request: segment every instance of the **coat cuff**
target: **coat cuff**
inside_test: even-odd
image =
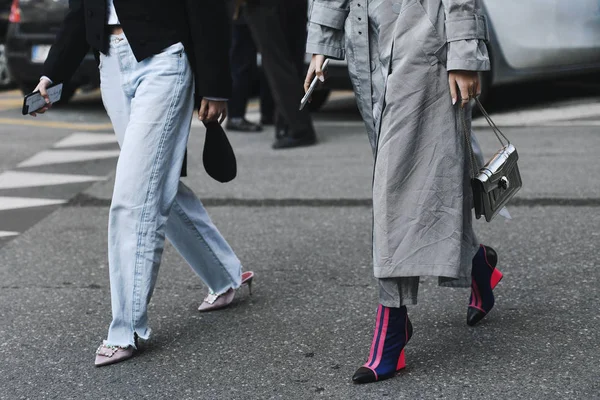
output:
[[[461,40],[450,42],[448,43],[447,58],[446,66],[448,71],[457,70],[480,71],[485,71],[490,70],[490,62],[487,48],[485,42],[481,40],[471,39],[473,40]]]
[[[319,54],[324,55],[330,58],[341,59],[345,59],[345,37],[344,26],[349,13],[348,9],[330,7],[315,0],[312,5],[309,18],[308,34],[306,52],[312,54]]]
[[[446,27],[446,35],[448,43],[461,40],[469,40],[473,39],[489,41],[489,36],[486,17],[482,15],[473,14],[475,15],[447,20],[445,23]]]
[[[447,70],[450,71],[456,70],[473,71],[490,71],[490,64],[489,60],[448,60],[447,65]]]
[[[447,20],[445,24],[446,30],[447,52],[447,69],[450,70],[486,71],[490,69],[490,63],[488,51],[486,44],[489,39],[488,25],[485,16],[477,14],[455,18]]]
[[[342,47],[338,46],[332,46],[318,43],[314,43],[308,42],[306,46],[306,52],[310,54],[316,54],[323,55],[329,58],[343,60],[345,57],[345,51]]]
[[[309,22],[339,30],[343,29],[346,19],[349,13],[348,9],[333,8],[317,2],[314,2],[310,13]]]

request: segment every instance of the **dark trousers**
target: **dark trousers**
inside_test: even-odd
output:
[[[307,0],[287,0],[285,1],[248,3],[246,17],[249,27],[262,55],[262,64],[276,105],[278,117],[277,125],[278,135],[282,130],[288,135],[295,137],[314,136],[314,130],[308,109],[299,110],[300,101],[304,94],[303,85],[305,42],[306,44]]]
[[[232,75],[233,91],[232,96],[228,103],[228,113],[231,118],[243,118],[245,115],[248,101],[252,94],[257,74],[257,48],[252,37],[249,27],[244,23],[239,22],[232,25],[232,45],[230,54]],[[260,107],[263,120],[274,118],[274,104],[268,83],[263,73],[260,77]]]

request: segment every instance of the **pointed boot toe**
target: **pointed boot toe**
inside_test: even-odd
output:
[[[493,290],[503,277],[502,273],[496,268],[498,260],[498,256],[494,249],[488,246],[481,245],[479,250],[473,259],[472,266],[472,272],[471,295],[467,312],[467,325],[474,326],[491,312],[495,303],[495,298]]]
[[[363,384],[376,382],[378,380],[376,375],[374,371],[368,368],[364,367],[360,367],[354,374],[352,378],[352,381],[357,384]]]
[[[488,314],[479,309],[471,307],[468,308],[467,317],[467,324],[470,326],[474,326],[480,321]]]

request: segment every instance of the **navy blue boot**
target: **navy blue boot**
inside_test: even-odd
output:
[[[408,317],[406,307],[394,308],[379,305],[377,316],[376,326],[369,359],[365,365],[357,370],[353,376],[352,381],[359,384],[368,383],[384,380],[392,377],[399,371],[405,367],[404,347],[412,335],[412,325]]]
[[[493,290],[502,278],[502,273],[496,267],[498,258],[495,250],[487,246],[481,245],[479,250],[473,259],[472,266],[472,276],[471,295],[467,315],[467,325],[474,326],[486,316],[490,312],[493,307],[495,302]]]

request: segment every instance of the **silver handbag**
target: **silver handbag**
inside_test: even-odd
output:
[[[490,222],[514,196],[522,186],[522,181],[518,165],[518,154],[516,148],[494,123],[477,98],[475,98],[478,107],[503,147],[476,173],[475,168],[477,164],[471,144],[470,132],[466,123],[465,110],[462,114],[463,124],[465,133],[466,147],[469,153],[472,179],[471,184],[473,192],[475,214],[477,219],[485,216],[486,221]]]

